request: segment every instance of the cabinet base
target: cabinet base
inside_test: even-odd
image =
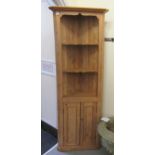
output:
[[[98,146],[81,146],[77,147],[69,146],[59,146],[57,147],[58,151],[63,152],[71,151],[75,151],[88,150],[96,150],[101,148],[101,145],[96,145]]]

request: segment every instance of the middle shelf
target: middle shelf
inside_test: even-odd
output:
[[[82,46],[78,45],[79,46],[72,45],[68,46],[64,45],[62,47],[62,68],[63,72],[71,72],[80,73],[89,72],[97,72],[98,70],[98,46],[94,45],[93,46],[85,45],[86,46],[80,45]]]
[[[85,73],[97,73],[97,71],[92,69],[75,69],[77,70],[73,69],[67,69],[62,71],[65,73],[82,73],[80,74]]]

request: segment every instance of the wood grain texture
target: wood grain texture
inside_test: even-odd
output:
[[[64,141],[63,145],[66,146],[66,147],[71,145],[72,146],[76,146],[80,145],[80,103],[76,102],[64,102],[64,123],[65,121],[64,126]]]
[[[61,54],[62,56],[61,49],[62,47],[61,46],[60,37],[61,39],[60,24],[60,16],[55,16],[54,14],[54,24],[55,34],[55,38],[56,42],[55,40],[56,56],[56,65],[57,81],[57,103],[58,107],[57,105],[58,115],[58,141],[60,146],[64,145],[63,144],[63,114],[62,116],[63,112],[62,95],[62,86],[61,88],[62,82],[62,67],[60,59],[61,61]]]
[[[76,16],[62,15],[61,20],[62,38],[61,36],[62,42],[62,43],[68,45],[72,44],[79,45],[94,45],[98,44],[98,34],[99,36],[98,22],[97,18],[94,16],[86,16],[78,15]]]
[[[97,96],[97,83],[98,79],[97,78],[97,74],[95,73],[76,73],[78,74],[74,73],[64,73],[63,92],[64,93],[63,96],[66,97],[79,97],[77,96],[82,97],[90,97],[95,96],[93,97]]]
[[[104,14],[106,10],[95,9],[89,8],[78,8],[50,7],[54,12],[55,29],[56,45],[57,77],[58,111],[58,149],[61,151],[82,150],[91,149],[96,149],[100,147],[100,143],[99,138],[97,131],[97,124],[101,117],[102,94],[103,76],[103,47],[104,37],[103,33],[104,25]],[[60,11],[62,13],[57,13],[56,11]]]
[[[63,71],[68,72],[82,73],[87,72],[97,72],[98,66],[97,57],[98,59],[98,46],[94,45],[92,46],[81,46],[83,45],[76,46],[73,45],[69,46],[63,46]]]
[[[69,11],[76,12],[85,12],[100,13],[104,13],[108,12],[108,9],[102,8],[94,8],[80,7],[69,7],[55,6],[50,6],[49,9],[53,11],[65,11],[69,12],[67,11],[71,12]]]
[[[82,123],[81,128],[81,144],[84,145],[96,145],[96,126],[97,128],[96,121],[96,112],[97,112],[96,110],[97,104],[92,102],[82,102],[81,105],[81,125]]]

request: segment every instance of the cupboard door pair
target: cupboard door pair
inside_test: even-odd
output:
[[[91,146],[96,144],[96,104],[92,102],[93,103],[74,102],[76,103],[64,103],[64,143],[63,141],[64,146],[73,146],[77,147],[82,145],[83,146]]]

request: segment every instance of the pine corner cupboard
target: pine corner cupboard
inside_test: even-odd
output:
[[[53,11],[54,18],[54,22],[56,46],[57,83],[57,88],[58,118],[58,149],[61,151],[82,150],[85,149],[96,149],[100,147],[100,139],[97,132],[97,125],[101,117],[102,92],[103,70],[103,60],[104,32],[103,34],[104,26],[104,15],[109,10],[105,9],[88,8],[66,7],[49,7],[49,9]]]

